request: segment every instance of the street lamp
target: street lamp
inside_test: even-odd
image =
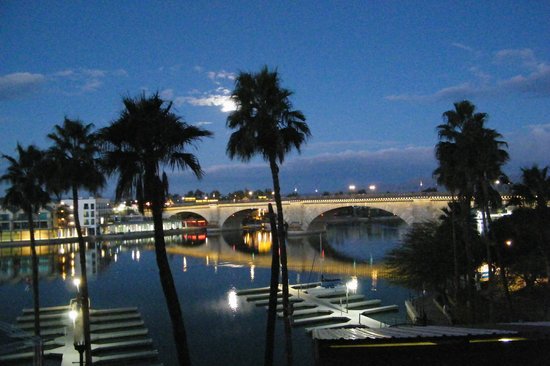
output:
[[[372,184],[370,185],[369,186],[369,190],[374,191],[376,190],[376,185]]]
[[[69,316],[73,323],[73,344],[76,350],[79,354],[79,365],[84,366],[84,361],[83,356],[85,349],[84,331],[83,326],[82,311],[80,299],[80,295],[75,299],[71,300]]]

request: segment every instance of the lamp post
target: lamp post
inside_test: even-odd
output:
[[[82,304],[82,300],[80,291],[79,287],[81,282],[80,278],[76,277],[72,280],[77,289],[77,295],[76,299],[71,300],[69,316],[73,322],[73,342],[75,349],[79,354],[79,365],[82,366],[84,365],[84,357],[83,357],[85,349],[84,328],[83,323]]]

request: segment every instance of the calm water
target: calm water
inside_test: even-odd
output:
[[[234,233],[206,237],[202,235],[186,235],[169,239],[169,259],[183,310],[194,365],[257,365],[263,363],[266,311],[238,298],[237,304],[229,302],[230,292],[235,289],[269,286],[270,240],[268,233],[255,232],[244,236]],[[383,276],[378,276],[378,265],[385,252],[396,244],[408,227],[403,223],[384,222],[329,225],[325,235],[289,239],[290,283],[317,281],[321,274],[346,279],[355,274],[359,279],[359,292],[370,298],[380,298],[384,305],[397,304],[401,306],[410,294],[408,290],[389,285]],[[169,318],[157,273],[154,251],[150,240],[99,243],[88,251],[89,285],[92,307],[103,308],[137,306],[161,355],[161,360],[166,365],[175,364],[175,358]],[[0,322],[13,323],[23,308],[32,308],[32,295],[28,283],[30,260],[27,249],[3,249],[0,253]],[[75,293],[71,280],[73,272],[78,275],[79,269],[71,264],[74,245],[40,247],[41,306],[54,306],[68,303]],[[292,328],[296,365],[313,365],[313,356],[310,338],[302,328]],[[276,357],[282,364],[284,341],[282,320],[277,323]],[[405,317],[402,311],[385,315],[381,320],[393,323],[403,322]]]

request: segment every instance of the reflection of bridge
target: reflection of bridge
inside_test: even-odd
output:
[[[362,262],[327,256],[322,256],[319,251],[318,236],[304,236],[302,237],[289,238],[287,247],[288,255],[288,266],[289,270],[308,274],[308,278],[291,278],[291,283],[314,281],[319,279],[320,274],[342,276],[358,276],[373,279],[375,287],[377,278],[387,278],[390,274],[385,266],[379,262],[373,264]],[[182,270],[187,271],[185,257],[203,258],[206,265],[214,268],[226,266],[242,266],[250,268],[251,280],[254,280],[254,268],[271,268],[271,256],[269,252],[262,254],[247,253],[235,249],[232,245],[227,243],[223,235],[208,236],[208,241],[202,245],[189,247],[171,244],[174,237],[168,238],[167,253],[183,256]],[[149,248],[153,250],[152,243]]]
[[[399,217],[409,224],[437,219],[441,214],[441,209],[447,206],[451,199],[450,195],[417,193],[413,194],[359,195],[336,197],[323,197],[286,200],[282,202],[286,221],[290,224],[292,230],[305,231],[311,230],[311,224],[324,213],[339,208],[352,206],[357,207],[367,207],[379,209],[389,212]],[[164,213],[166,218],[181,213],[193,213],[201,216],[206,219],[211,227],[223,227],[228,225],[232,218],[255,209],[267,209],[269,201],[263,200],[252,200],[237,202],[217,202],[205,204],[183,205],[178,205],[167,208]]]

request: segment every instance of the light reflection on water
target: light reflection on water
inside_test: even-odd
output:
[[[263,363],[266,312],[236,295],[235,289],[269,286],[270,266],[271,259],[268,251],[246,249],[245,237],[228,234],[207,237],[201,234],[187,234],[168,239],[169,259],[180,299],[194,365],[226,364],[231,365],[255,365]],[[383,275],[383,270],[378,264],[385,251],[394,246],[406,228],[401,225],[360,223],[351,225],[329,225],[325,235],[289,239],[289,257],[290,279],[292,283],[318,281],[321,272],[347,280],[357,274],[357,291],[369,298],[381,298],[384,305],[397,304],[401,306],[408,295],[408,290],[388,285]],[[175,362],[170,322],[158,276],[152,239],[141,239],[132,241],[100,243],[88,250],[89,290],[93,307],[100,308],[137,306],[161,355],[161,361],[168,366]],[[0,304],[0,321],[13,323],[23,308],[32,308],[32,296],[27,279],[30,275],[30,258],[27,248],[0,249],[0,299],[11,299]],[[68,303],[75,294],[72,273],[79,273],[78,262],[74,265],[76,246],[71,245],[40,247],[41,306],[54,306]],[[301,327],[292,330],[296,365],[313,365],[313,358],[310,338]],[[279,363],[283,362],[284,339],[282,323],[277,322],[276,353]],[[380,320],[392,323],[401,322],[405,317],[401,314],[385,314]],[[263,245],[271,245],[263,233]],[[253,243],[252,248],[261,248]]]

